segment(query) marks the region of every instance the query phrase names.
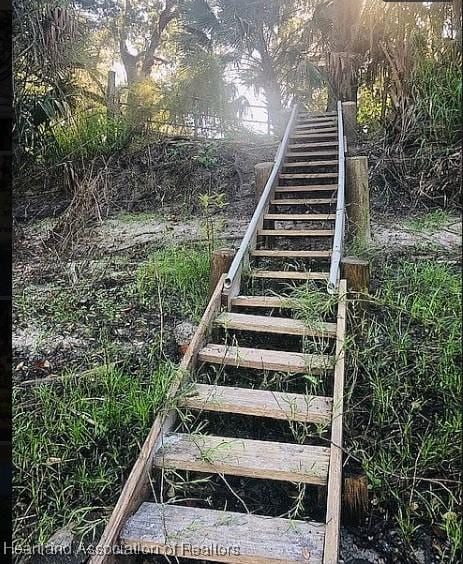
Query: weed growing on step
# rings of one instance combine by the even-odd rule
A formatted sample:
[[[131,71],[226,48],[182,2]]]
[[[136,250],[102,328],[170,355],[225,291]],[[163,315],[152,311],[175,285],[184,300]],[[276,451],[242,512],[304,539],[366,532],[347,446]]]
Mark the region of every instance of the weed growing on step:
[[[441,562],[457,562],[462,544],[459,505],[461,501],[460,473],[461,463],[461,324],[461,279],[459,273],[446,264],[431,262],[418,263],[402,262],[379,267],[376,271],[381,275],[378,292],[374,295],[367,316],[348,351],[347,377],[352,386],[350,399],[346,399],[346,448],[361,464],[367,476],[376,515],[395,522],[404,541],[413,549],[418,535],[422,530],[435,537],[434,547]],[[351,330],[358,329],[361,322],[357,323]]]
[[[108,364],[91,372],[89,376],[69,375],[58,384],[45,384],[15,391],[14,438],[14,460],[15,530],[13,534],[16,543],[44,543],[59,527],[68,526],[88,540],[101,530],[108,508],[118,499],[121,469],[132,467],[152,421],[155,412],[163,404],[175,368],[166,362],[153,371],[137,375]]]

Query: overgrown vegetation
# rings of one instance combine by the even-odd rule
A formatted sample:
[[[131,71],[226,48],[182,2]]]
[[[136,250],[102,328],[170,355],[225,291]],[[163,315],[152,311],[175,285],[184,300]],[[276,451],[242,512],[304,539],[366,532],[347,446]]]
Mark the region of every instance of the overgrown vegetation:
[[[197,321],[201,317],[207,295],[210,259],[208,253],[201,248],[189,247],[172,247],[157,251],[141,266],[137,270],[135,274],[135,289],[136,295],[143,305],[157,306],[160,310],[167,309],[170,313],[177,311],[183,315]]]
[[[461,502],[461,435],[462,425],[461,402],[462,387],[461,374],[461,276],[452,265],[430,261],[418,263],[394,261],[374,268],[379,289],[371,298],[367,315],[360,327],[351,326],[355,336],[349,347],[349,367],[347,372],[350,382],[346,421],[348,429],[347,451],[359,461],[367,475],[375,514],[394,521],[404,541],[413,550],[421,532],[435,537],[434,548],[441,562],[457,562],[462,547],[460,506]]]
[[[14,396],[15,412],[13,421],[14,431],[13,437],[15,472],[15,520],[14,537],[16,546],[42,544],[59,528],[66,526],[87,541],[91,540],[104,523],[108,506],[117,500],[122,469],[125,476],[136,458],[157,410],[162,406],[174,369],[170,363],[161,363],[154,370],[135,373],[121,366],[112,366],[108,358],[108,363],[83,375],[77,374],[65,374],[61,383],[40,385],[24,389],[17,389]]]

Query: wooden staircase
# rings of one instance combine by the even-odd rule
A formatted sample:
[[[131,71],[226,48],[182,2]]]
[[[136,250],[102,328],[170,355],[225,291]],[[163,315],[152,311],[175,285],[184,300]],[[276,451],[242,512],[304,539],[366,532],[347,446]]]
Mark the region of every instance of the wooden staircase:
[[[196,560],[251,564],[316,563],[335,564],[338,559],[342,458],[342,413],[344,378],[344,346],[346,311],[346,286],[332,262],[340,255],[334,238],[343,226],[339,219],[338,194],[344,147],[340,112],[315,115],[293,111],[272,174],[237,256],[227,276],[222,277],[206,309],[199,327],[182,361],[178,375],[170,390],[170,407],[157,416],[99,544],[101,550],[115,545],[130,551],[141,551]],[[313,485],[325,490],[326,507],[323,520],[313,521],[206,508],[204,502],[171,504],[160,502],[160,492],[150,491],[153,469],[183,471]],[[267,427],[270,420],[329,426],[329,433],[324,441],[312,444],[179,432],[176,427],[178,411],[221,414],[223,421],[235,414],[254,418],[256,430]],[[313,323],[305,322],[293,315],[298,304],[282,291],[268,292],[274,285],[310,283],[324,287],[334,280],[337,309],[336,318],[328,321],[320,317]],[[264,374],[283,373],[288,377],[324,378],[332,392],[330,396],[268,390],[262,387]],[[253,387],[191,381],[198,374],[212,366],[219,367],[227,378],[227,369],[252,374]],[[111,553],[94,555],[90,560],[95,564],[113,560]],[[248,268],[249,276],[245,284],[244,274]],[[189,379],[190,388],[182,388]],[[207,554],[199,547],[209,547]]]

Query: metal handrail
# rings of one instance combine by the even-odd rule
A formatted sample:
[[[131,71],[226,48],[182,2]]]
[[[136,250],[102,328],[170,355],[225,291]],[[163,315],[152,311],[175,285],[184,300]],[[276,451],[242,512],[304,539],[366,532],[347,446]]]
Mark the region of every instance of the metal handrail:
[[[338,123],[338,183],[335,228],[329,278],[327,289],[329,294],[333,294],[337,292],[340,275],[340,264],[342,256],[344,241],[345,219],[345,154],[344,131],[342,109],[342,104],[339,100],[337,105]]]
[[[241,243],[228,272],[225,279],[224,288],[229,289],[232,285],[246,253],[249,245],[255,233],[259,221],[267,204],[276,180],[281,169],[283,162],[286,150],[297,112],[297,104],[294,104],[290,116],[284,135],[280,144],[275,158],[274,165],[255,210]]]

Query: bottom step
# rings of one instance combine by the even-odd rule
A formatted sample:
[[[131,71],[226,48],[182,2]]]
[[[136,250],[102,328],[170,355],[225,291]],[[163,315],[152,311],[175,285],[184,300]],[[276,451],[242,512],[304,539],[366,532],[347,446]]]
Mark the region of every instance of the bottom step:
[[[143,552],[217,562],[247,564],[282,564],[295,563],[316,564],[322,562],[325,528],[325,524],[278,518],[273,518],[241,513],[150,503],[143,503],[136,513],[125,522],[120,537],[122,546]]]

